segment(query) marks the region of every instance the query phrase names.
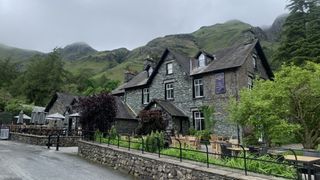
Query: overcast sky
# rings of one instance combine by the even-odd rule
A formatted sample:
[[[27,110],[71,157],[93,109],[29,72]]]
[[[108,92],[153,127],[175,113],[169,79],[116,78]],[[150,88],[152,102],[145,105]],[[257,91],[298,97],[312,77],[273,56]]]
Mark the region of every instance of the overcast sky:
[[[233,19],[237,19],[255,26],[270,25],[277,16],[287,12],[285,8],[287,0],[0,0],[0,43],[16,47],[28,49],[32,49],[46,52],[50,51],[55,47],[63,47],[74,42],[86,42],[94,48],[98,50],[109,50],[121,47],[125,47],[131,49],[144,45],[149,41],[157,37],[171,34],[188,33],[195,31],[202,26],[208,26],[217,23],[221,23]]]

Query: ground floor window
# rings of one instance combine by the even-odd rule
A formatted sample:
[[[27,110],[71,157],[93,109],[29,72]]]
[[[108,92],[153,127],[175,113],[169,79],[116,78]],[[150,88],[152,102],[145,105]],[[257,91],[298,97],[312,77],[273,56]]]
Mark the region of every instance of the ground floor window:
[[[204,117],[202,112],[198,111],[194,111],[193,114],[193,123],[195,130],[204,130],[205,128]]]

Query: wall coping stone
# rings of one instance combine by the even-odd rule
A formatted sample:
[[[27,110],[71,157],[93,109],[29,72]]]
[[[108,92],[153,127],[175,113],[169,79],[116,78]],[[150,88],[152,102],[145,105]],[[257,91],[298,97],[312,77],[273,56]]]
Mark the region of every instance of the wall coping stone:
[[[210,164],[209,168],[206,167],[206,164],[198,162],[186,160],[180,161],[172,157],[170,157],[163,155],[162,154],[160,158],[159,159],[158,154],[146,152],[144,150],[144,154],[140,153],[142,152],[131,148],[130,152],[127,148],[120,147],[119,149],[118,147],[113,145],[101,144],[93,142],[83,141],[85,140],[79,140],[78,143],[81,143],[93,146],[100,147],[128,154],[134,155],[139,157],[170,164],[188,169],[199,171],[206,173],[219,175],[240,180],[282,180],[285,178],[282,178],[260,174],[250,172],[249,171],[247,177],[244,173],[244,170],[241,170],[224,167],[219,166]],[[79,155],[79,151],[80,147],[79,145],[78,153]]]

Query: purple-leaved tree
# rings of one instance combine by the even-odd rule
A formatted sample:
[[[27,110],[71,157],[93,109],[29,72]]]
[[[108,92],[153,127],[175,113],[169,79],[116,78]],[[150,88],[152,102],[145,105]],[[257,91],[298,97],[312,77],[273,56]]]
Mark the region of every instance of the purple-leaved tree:
[[[94,95],[80,99],[79,103],[79,107],[81,112],[80,122],[82,126],[83,129],[87,131],[93,131],[98,130],[104,132],[105,132],[110,129],[114,122],[115,116],[116,116],[117,108],[115,98],[110,94],[106,93],[102,93],[100,94]]]

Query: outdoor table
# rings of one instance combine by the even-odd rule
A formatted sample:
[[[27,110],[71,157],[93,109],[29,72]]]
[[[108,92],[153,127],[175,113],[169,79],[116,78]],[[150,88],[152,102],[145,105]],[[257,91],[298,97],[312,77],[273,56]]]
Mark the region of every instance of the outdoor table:
[[[234,153],[235,153],[236,156],[238,153],[243,151],[243,148],[239,147],[228,147],[226,148],[230,150]],[[249,148],[244,148],[244,151],[249,151]]]
[[[303,156],[296,156],[296,159],[294,155],[285,155],[284,158],[289,161],[294,161],[302,163],[306,163],[308,166],[307,165],[308,171],[308,179],[311,179],[311,165],[316,162],[320,161],[320,157]]]

